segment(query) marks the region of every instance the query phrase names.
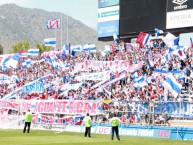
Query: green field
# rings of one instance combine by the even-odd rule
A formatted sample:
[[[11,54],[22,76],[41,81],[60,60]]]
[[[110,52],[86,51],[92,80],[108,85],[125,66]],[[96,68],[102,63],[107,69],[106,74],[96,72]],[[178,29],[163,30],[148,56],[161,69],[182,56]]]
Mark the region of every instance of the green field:
[[[31,130],[30,134],[26,133],[22,133],[22,130],[0,130],[0,145],[192,145],[193,143],[193,142],[189,141],[180,141],[172,140],[158,139],[142,138],[123,136],[121,136],[121,141],[117,141],[116,139],[113,141],[110,140],[110,135],[102,135],[92,134],[92,138],[85,138],[82,133],[70,133],[68,132],[56,133],[53,131],[47,131]]]

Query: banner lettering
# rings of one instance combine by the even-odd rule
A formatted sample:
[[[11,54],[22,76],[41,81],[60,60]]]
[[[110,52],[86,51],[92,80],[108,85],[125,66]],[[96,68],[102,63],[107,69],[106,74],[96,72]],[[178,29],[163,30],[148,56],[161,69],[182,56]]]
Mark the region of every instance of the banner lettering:
[[[21,111],[24,112],[28,110],[26,109],[32,109],[30,110],[34,113],[53,113],[68,114],[72,114],[70,115],[77,114],[81,114],[86,115],[84,114],[88,113],[92,115],[96,115],[102,112],[100,105],[101,103],[98,101],[82,101],[66,100],[62,101],[64,100],[47,101],[33,100],[31,101],[25,101],[21,102]]]

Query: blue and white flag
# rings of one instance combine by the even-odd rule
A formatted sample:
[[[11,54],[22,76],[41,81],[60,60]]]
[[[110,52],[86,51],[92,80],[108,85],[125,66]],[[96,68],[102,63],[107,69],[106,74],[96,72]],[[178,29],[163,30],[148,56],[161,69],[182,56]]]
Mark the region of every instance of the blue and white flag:
[[[22,87],[17,88],[15,91],[14,91],[4,96],[2,99],[3,100],[17,98],[18,97],[17,93],[22,93],[23,91]]]
[[[56,46],[56,38],[46,38],[48,39],[44,39],[45,46],[50,46],[55,48]]]
[[[97,81],[102,80],[109,80],[110,78],[110,73],[107,71],[103,72],[101,72],[95,73],[85,74],[80,76],[76,76],[75,80],[76,78],[78,81],[89,80]]]
[[[110,98],[112,93],[104,88],[103,88],[108,97]]]
[[[136,79],[135,80],[134,84],[133,85],[134,87],[139,88],[140,88],[147,85],[147,82],[146,77],[142,76]]]
[[[149,68],[154,67],[154,65],[153,60],[148,59],[147,61],[147,65]]]
[[[191,36],[190,39],[190,47],[193,48],[193,41]]]
[[[165,55],[165,59],[166,61],[170,61],[171,59],[170,53],[166,53]]]
[[[35,54],[35,56],[39,55],[39,49],[29,49],[28,51],[28,55],[30,55],[34,56]]]
[[[162,30],[155,28],[155,35],[156,37],[159,36],[159,35],[164,33],[163,30]]]
[[[184,54],[184,50],[185,50],[184,46],[180,46],[176,45],[175,46],[171,46],[169,49],[169,53],[179,56],[180,59],[182,60],[186,59],[186,55]]]
[[[17,65],[20,58],[20,55],[19,54],[15,54],[11,57],[7,56],[2,59],[1,63],[2,69],[15,68],[17,68]]]
[[[22,68],[25,69],[33,66],[35,62],[34,60],[29,59],[27,60],[23,60],[22,63]]]
[[[96,48],[95,44],[87,44],[83,46],[83,52],[96,52]]]
[[[66,56],[69,56],[70,54],[70,49],[69,45],[64,45],[62,50],[63,50],[62,54]]]
[[[77,90],[81,87],[82,83],[71,84],[67,83],[66,84],[62,86],[60,90],[64,91],[65,90]]]
[[[175,96],[173,97],[177,97],[178,95],[181,91],[182,85],[177,82],[175,78],[171,75],[169,75],[164,82],[164,86]]]
[[[3,74],[0,74],[0,84],[9,83],[11,82],[11,77],[8,76]]]
[[[62,67],[62,65],[61,65],[59,60],[58,62],[58,58],[54,56],[50,56],[49,58],[45,58],[46,62],[47,62],[53,67],[51,68],[58,69],[60,67]]]
[[[164,37],[162,39],[167,46],[170,47],[178,44],[179,40],[179,37],[175,37],[173,34],[169,33]]]
[[[10,56],[4,56],[1,61],[1,65],[2,69],[6,69],[10,68],[8,63],[11,58]]]
[[[117,35],[115,34],[113,34],[113,39],[115,43],[119,43],[119,39]]]
[[[83,50],[82,46],[80,45],[74,45],[76,46],[71,46],[71,50],[77,52],[82,52]]]
[[[171,46],[169,49],[169,53],[170,53],[174,54],[180,50],[184,51],[186,49],[184,48],[186,47],[182,46],[174,45],[176,46]]]
[[[17,83],[18,81],[19,83],[19,79],[16,75],[12,75],[11,78],[13,81]]]

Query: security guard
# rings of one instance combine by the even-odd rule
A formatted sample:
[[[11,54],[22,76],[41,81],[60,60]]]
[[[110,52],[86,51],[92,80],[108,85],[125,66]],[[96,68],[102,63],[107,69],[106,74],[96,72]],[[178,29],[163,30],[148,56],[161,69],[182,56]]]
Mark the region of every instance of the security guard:
[[[26,127],[28,127],[27,132],[28,133],[29,133],[32,119],[32,112],[31,114],[30,110],[29,108],[27,113],[26,111],[25,119],[25,123],[23,131],[24,134],[26,131]]]
[[[90,115],[89,117],[89,113],[87,113],[87,115],[84,119],[83,121],[85,125],[85,136],[86,138],[88,134],[88,137],[91,137],[91,131],[92,121]]]
[[[119,132],[119,131],[118,127],[121,122],[119,118],[118,118],[116,114],[114,114],[114,116],[110,121],[110,122],[112,126],[112,134],[111,138],[113,141],[114,137],[114,131],[116,134],[116,136],[119,141],[120,141]]]

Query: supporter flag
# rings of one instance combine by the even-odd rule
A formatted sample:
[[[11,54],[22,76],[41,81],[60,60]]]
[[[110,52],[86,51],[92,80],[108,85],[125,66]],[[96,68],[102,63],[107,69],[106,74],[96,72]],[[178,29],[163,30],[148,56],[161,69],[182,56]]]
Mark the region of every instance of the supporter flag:
[[[39,49],[29,49],[28,51],[28,55],[36,56],[39,55]]]
[[[11,77],[8,76],[3,74],[0,74],[0,84],[9,83],[11,82]]]
[[[50,56],[47,60],[46,58],[46,62],[47,62],[53,67],[51,68],[57,69],[62,66],[58,63],[58,62],[56,57],[54,56]]]
[[[19,60],[20,59],[20,55],[18,54],[14,54],[11,59],[9,56],[7,56],[2,60],[1,64],[3,69],[12,68],[16,68]]]
[[[137,38],[136,40],[136,44],[137,43],[144,45],[149,45],[151,35],[146,33],[140,32],[140,33]]]
[[[66,56],[70,55],[70,49],[69,45],[64,45],[63,48],[63,54]]]
[[[44,39],[45,46],[57,47],[56,46],[56,38],[46,38],[48,39]]]
[[[106,99],[108,100],[103,100],[103,106],[102,104],[103,108],[109,108],[109,107],[114,105],[113,101],[110,99]]]
[[[9,68],[8,64],[7,64],[11,58],[10,56],[4,56],[1,61],[1,65],[2,69],[6,69]]]
[[[187,59],[186,58],[186,56],[182,50],[178,50],[178,55],[181,60]]]
[[[82,46],[80,45],[74,45],[76,46],[71,46],[71,50],[75,52],[82,52]]]
[[[135,80],[134,84],[133,85],[134,87],[139,88],[143,87],[143,86],[147,85],[147,82],[146,77],[142,76],[136,79]]]
[[[113,101],[114,100],[109,99],[107,100],[103,100],[103,103],[110,105],[109,106],[114,104]]]
[[[163,30],[162,30],[155,28],[155,35],[156,37],[159,36],[159,35],[164,33]]]
[[[105,92],[110,99],[111,96],[111,92],[107,90],[104,88],[103,88]]]
[[[35,62],[36,61],[34,61],[30,59],[26,60],[23,60],[22,63],[22,68],[25,69],[33,66]]]
[[[19,54],[20,58],[28,58],[28,51],[19,51]]]
[[[162,39],[167,46],[170,47],[178,44],[179,40],[179,37],[175,37],[173,34],[169,33],[164,37]]]
[[[50,29],[60,29],[60,19],[49,19],[47,22],[47,28]]]
[[[20,87],[10,93],[4,96],[2,99],[3,100],[15,98],[16,93],[22,93],[23,91],[22,87]]]
[[[190,47],[193,48],[193,41],[191,36],[190,39]]]
[[[18,54],[14,54],[9,62],[9,65],[14,68],[16,68],[19,60],[20,59],[20,55]]]
[[[113,39],[115,43],[119,43],[119,39],[117,35],[115,34],[113,34]]]
[[[74,119],[71,120],[72,124],[77,125],[81,125],[83,122],[84,116],[75,116]]]
[[[153,61],[148,59],[147,61],[147,65],[149,68],[154,67]]]
[[[69,42],[68,46],[70,50],[70,53],[73,57],[76,53],[76,51],[74,51],[74,46],[73,48]],[[76,47],[80,47],[81,46],[80,50],[81,48],[82,50],[82,46],[80,45]]]
[[[87,44],[83,46],[83,52],[96,52],[96,48],[95,44]]]
[[[174,40],[174,45],[178,45],[179,41],[179,37],[176,37]]]
[[[19,83],[19,79],[16,75],[12,75],[11,78],[13,81],[17,83],[18,81]]]
[[[175,96],[173,97],[177,97],[178,95],[181,91],[182,85],[177,82],[175,78],[171,75],[169,75],[164,82],[164,86]]]
[[[166,61],[170,61],[171,59],[170,53],[166,53],[165,55],[165,59]]]
[[[179,56],[181,60],[182,58],[182,60],[186,59],[186,55],[184,53],[184,48],[185,50],[184,46],[180,46],[174,45],[176,46],[171,46],[169,49],[169,53]]]

